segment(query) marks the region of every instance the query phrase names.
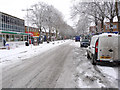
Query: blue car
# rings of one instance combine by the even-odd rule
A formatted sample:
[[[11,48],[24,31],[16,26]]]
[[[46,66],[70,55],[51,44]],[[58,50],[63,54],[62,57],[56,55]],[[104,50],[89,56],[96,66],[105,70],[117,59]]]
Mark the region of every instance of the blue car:
[[[80,36],[76,36],[75,39],[76,43],[78,40],[80,43]]]

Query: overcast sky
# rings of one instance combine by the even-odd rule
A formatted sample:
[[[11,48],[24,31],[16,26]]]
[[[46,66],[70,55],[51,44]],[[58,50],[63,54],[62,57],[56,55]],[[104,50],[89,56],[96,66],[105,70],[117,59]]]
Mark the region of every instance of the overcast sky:
[[[63,14],[66,22],[67,20],[68,24],[72,25],[72,23],[69,18],[70,18],[70,10],[71,4],[72,6],[71,0],[0,0],[0,11],[11,15],[14,16],[18,17],[19,18],[24,19],[26,12],[22,11],[22,9],[26,9],[31,7],[30,6],[38,2],[43,1],[41,2],[46,2],[46,3],[51,5],[51,4],[56,8],[63,13]]]

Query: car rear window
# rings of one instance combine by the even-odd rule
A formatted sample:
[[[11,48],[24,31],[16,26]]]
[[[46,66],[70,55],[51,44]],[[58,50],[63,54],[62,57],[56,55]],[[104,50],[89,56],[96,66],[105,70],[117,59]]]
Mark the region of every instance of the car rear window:
[[[87,39],[83,39],[82,42],[89,42],[89,40]]]

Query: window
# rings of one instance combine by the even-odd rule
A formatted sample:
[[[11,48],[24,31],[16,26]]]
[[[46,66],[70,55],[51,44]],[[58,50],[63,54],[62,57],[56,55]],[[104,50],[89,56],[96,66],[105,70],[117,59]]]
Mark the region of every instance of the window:
[[[117,29],[117,25],[113,25],[113,29]]]
[[[14,35],[10,35],[10,41],[14,41]]]
[[[2,22],[0,20],[0,29],[2,26]]]
[[[0,42],[2,42],[2,34],[0,34]]]
[[[0,33],[0,46],[2,46],[3,45],[2,40],[2,35]]]
[[[6,41],[10,41],[10,35],[6,35]]]

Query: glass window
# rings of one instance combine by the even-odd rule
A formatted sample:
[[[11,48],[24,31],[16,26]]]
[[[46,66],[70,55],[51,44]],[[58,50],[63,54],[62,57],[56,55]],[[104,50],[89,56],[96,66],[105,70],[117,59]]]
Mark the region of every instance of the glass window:
[[[117,29],[117,25],[113,25],[113,29]]]
[[[21,41],[19,39],[19,35],[15,35],[15,39],[14,37],[15,41]]]
[[[27,41],[27,36],[24,36],[24,41]]]
[[[4,45],[2,43],[2,34],[0,34],[0,46]]]
[[[2,23],[0,21],[0,29],[2,29]]]
[[[14,41],[14,35],[11,35],[10,41]]]
[[[0,42],[2,42],[2,34],[0,34]]]
[[[21,34],[20,39],[20,41],[23,41],[23,36]]]
[[[10,41],[10,35],[6,35],[6,41]]]

